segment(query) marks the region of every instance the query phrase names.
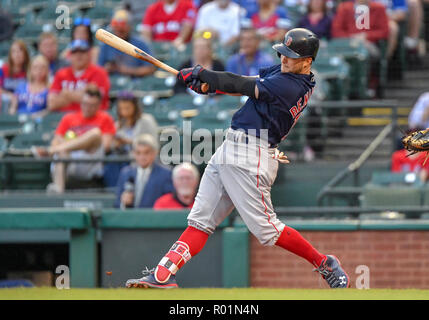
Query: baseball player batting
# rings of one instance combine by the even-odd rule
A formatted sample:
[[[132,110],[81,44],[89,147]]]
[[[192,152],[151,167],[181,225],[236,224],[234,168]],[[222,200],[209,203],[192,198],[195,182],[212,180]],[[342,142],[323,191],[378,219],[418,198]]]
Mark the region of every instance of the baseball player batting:
[[[197,93],[218,93],[249,96],[248,100],[234,115],[225,140],[209,161],[202,178],[193,208],[188,216],[188,226],[154,269],[144,271],[144,276],[139,279],[131,279],[126,282],[126,287],[151,288],[178,288],[175,276],[179,269],[202,250],[208,238],[235,207],[249,229],[262,245],[270,246],[275,245],[285,249],[307,260],[332,288],[349,288],[350,279],[335,256],[321,254],[295,230],[278,219],[272,205],[270,193],[272,185],[276,177],[279,163],[289,163],[287,157],[278,151],[277,146],[283,140],[299,118],[307,104],[315,86],[315,82],[311,67],[319,49],[319,39],[308,29],[296,28],[286,33],[283,43],[275,44],[273,48],[280,58],[280,64],[261,69],[257,77],[242,76],[227,72],[216,72],[205,69],[199,65],[194,67],[180,70],[177,78]],[[208,92],[203,92],[203,83],[208,85]]]

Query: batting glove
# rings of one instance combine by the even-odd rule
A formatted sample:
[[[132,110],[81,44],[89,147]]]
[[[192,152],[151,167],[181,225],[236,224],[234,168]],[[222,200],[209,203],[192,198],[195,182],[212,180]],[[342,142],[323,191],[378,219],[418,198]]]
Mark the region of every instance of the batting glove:
[[[189,88],[195,92],[199,94],[203,94],[207,95],[209,92],[210,91],[205,88],[204,89],[207,91],[203,91],[203,85],[204,83],[201,82],[201,80],[193,80],[192,83],[187,86]]]
[[[176,78],[187,86],[191,85],[191,83],[195,80],[200,80],[199,77],[199,73],[205,69],[202,66],[198,65],[194,66],[196,67],[190,68],[185,68],[180,70]]]

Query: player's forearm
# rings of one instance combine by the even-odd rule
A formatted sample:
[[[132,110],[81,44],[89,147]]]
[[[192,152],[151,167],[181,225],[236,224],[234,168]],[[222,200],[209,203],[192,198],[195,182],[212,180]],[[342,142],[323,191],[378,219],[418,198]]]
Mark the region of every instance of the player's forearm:
[[[210,91],[215,91],[218,93],[239,94],[244,95],[255,98],[255,93],[256,79],[253,77],[248,77],[239,75],[229,72],[222,72],[207,70],[203,70],[199,76],[202,82],[206,83],[210,86]]]

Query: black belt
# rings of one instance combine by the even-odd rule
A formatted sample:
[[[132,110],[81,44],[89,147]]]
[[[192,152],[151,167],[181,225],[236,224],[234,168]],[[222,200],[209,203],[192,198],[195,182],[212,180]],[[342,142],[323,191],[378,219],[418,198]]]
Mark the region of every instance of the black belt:
[[[238,142],[247,144],[250,142],[258,142],[258,140],[262,140],[260,138],[255,136],[249,137],[248,134],[244,133],[244,131],[242,135],[235,135],[235,133],[233,132],[227,132],[227,139],[234,142]],[[268,147],[271,148],[277,148],[278,146],[278,144],[271,144],[267,142]]]

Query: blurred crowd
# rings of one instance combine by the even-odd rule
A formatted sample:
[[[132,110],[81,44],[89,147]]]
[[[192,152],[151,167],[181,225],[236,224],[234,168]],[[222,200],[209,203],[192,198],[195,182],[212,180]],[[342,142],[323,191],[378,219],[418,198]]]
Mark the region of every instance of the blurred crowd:
[[[111,81],[116,75],[138,78],[154,76],[156,69],[150,64],[122,53],[94,39],[94,24],[90,17],[78,16],[73,18],[68,46],[60,50],[56,32],[45,31],[39,35],[36,47],[30,49],[28,44],[13,34],[13,21],[5,9],[0,13],[2,24],[1,39],[13,39],[12,43],[0,69],[1,115],[25,114],[34,119],[57,113],[63,114],[56,127],[54,137],[48,147],[33,146],[32,151],[35,157],[100,158],[109,154],[129,154],[135,159],[132,165],[125,163],[111,171],[118,170],[111,183],[117,185],[117,207],[131,207],[178,208],[192,205],[199,179],[199,172],[192,164],[184,163],[171,170],[158,164],[159,140],[159,127],[156,119],[143,111],[140,100],[131,90],[121,91],[112,100]],[[117,3],[104,27],[119,37],[156,56],[156,43],[168,43],[180,53],[175,59],[180,61],[180,69],[198,64],[206,68],[219,71],[229,71],[244,75],[257,75],[260,68],[278,63],[274,55],[262,49],[262,45],[283,41],[285,32],[295,27],[303,27],[311,30],[326,42],[336,38],[350,38],[359,40],[368,50],[371,63],[377,63],[382,56],[388,60],[392,58],[399,45],[404,45],[410,65],[419,66],[422,53],[421,34],[423,19],[423,5],[426,0],[360,0],[350,1],[316,0],[200,0],[127,0]],[[72,163],[68,165],[59,162],[51,165],[52,182],[47,188],[49,192],[64,193],[69,178],[86,181],[103,178],[103,163]],[[363,19],[361,27],[357,22],[360,5],[367,6],[368,20]],[[176,83],[174,93],[187,93],[187,88]],[[369,86],[377,86],[377,72],[369,78]],[[229,54],[222,57],[215,55],[215,45]],[[103,1],[97,1],[99,7]]]

